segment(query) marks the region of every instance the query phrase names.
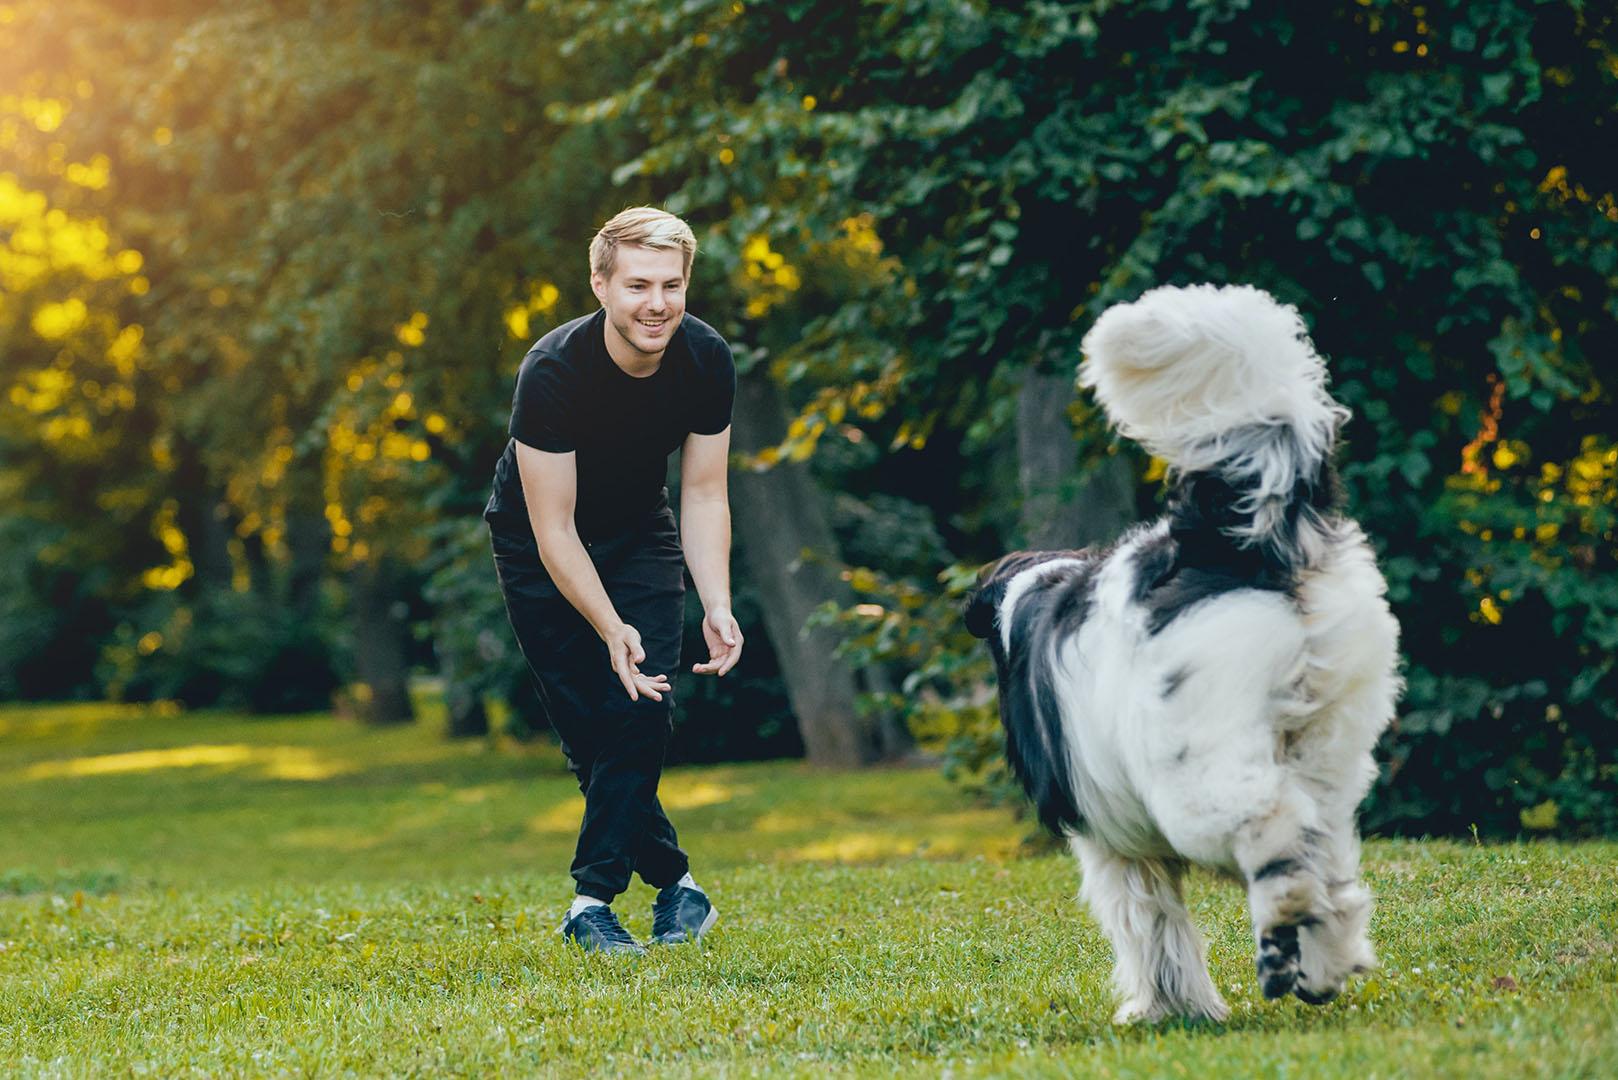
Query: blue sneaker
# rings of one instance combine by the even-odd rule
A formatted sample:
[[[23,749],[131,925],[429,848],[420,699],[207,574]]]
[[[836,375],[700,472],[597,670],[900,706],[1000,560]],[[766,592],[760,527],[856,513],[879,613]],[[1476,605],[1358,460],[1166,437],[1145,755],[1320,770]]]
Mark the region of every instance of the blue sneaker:
[[[621,925],[609,905],[602,904],[587,907],[564,921],[558,932],[588,952],[625,953],[632,955],[644,955],[646,950],[634,940]]]
[[[677,885],[659,890],[653,906],[653,934],[651,944],[673,945],[698,939],[714,925],[718,917],[717,912],[706,895],[701,890]]]

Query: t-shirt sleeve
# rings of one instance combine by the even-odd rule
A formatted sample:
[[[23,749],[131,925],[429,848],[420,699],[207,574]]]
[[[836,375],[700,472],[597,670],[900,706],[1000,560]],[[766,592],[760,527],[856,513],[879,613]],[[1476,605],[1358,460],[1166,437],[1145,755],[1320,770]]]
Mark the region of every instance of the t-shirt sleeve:
[[[705,435],[719,434],[731,424],[736,390],[736,371],[733,357],[727,344],[721,340],[717,344],[711,360],[710,375],[706,391],[701,395],[694,413],[693,433]]]
[[[508,433],[516,440],[535,449],[557,454],[576,450],[576,433],[573,427],[578,409],[571,399],[571,384],[566,367],[554,357],[531,352],[519,367]]]

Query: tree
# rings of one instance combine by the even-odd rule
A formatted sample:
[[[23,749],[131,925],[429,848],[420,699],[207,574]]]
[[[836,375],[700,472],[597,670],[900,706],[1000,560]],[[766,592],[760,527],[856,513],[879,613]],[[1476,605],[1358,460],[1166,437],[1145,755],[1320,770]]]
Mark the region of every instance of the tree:
[[[1614,397],[1592,358],[1611,353],[1618,326],[1613,294],[1618,207],[1597,148],[1610,141],[1615,81],[1612,14],[1579,3],[1331,3],[1304,13],[1272,3],[1094,2],[979,5],[933,0],[878,5],[693,3],[667,10],[640,0],[617,0],[596,7],[593,25],[648,25],[669,45],[638,81],[600,105],[639,116],[655,144],[621,173],[654,173],[680,185],[676,203],[740,246],[757,234],[795,264],[858,228],[890,272],[841,276],[820,305],[742,327],[742,341],[771,343],[773,367],[793,389],[806,442],[855,420],[896,455],[959,446],[962,483],[934,502],[962,564],[940,578],[951,589],[1008,541],[992,460],[1010,434],[1026,372],[1066,374],[1092,317],[1158,283],[1245,280],[1299,306],[1331,361],[1336,393],[1356,411],[1343,462],[1351,509],[1379,541],[1406,637],[1410,691],[1369,820],[1383,829],[1618,828],[1618,678],[1610,661],[1618,602],[1611,512]],[[960,734],[961,762],[989,761],[995,737],[978,689],[982,668],[960,649],[934,588],[873,573],[868,616],[845,613],[857,654],[912,658],[908,698],[920,728]],[[1079,434],[1093,461],[1106,442],[1095,415],[1081,413]]]
[[[147,674],[169,658],[177,671],[190,666],[154,621],[182,622],[221,638],[244,628],[243,606],[279,613],[291,639],[232,650],[356,664],[367,713],[383,720],[408,715],[402,677],[415,648],[392,614],[422,586],[414,567],[429,557],[434,526],[447,515],[477,516],[502,441],[510,378],[524,338],[585,301],[582,271],[553,286],[556,268],[580,263],[589,223],[603,216],[598,162],[616,158],[611,137],[556,129],[542,115],[556,85],[615,77],[612,56],[557,57],[544,12],[433,2],[335,10],[319,4],[156,4],[130,15],[97,0],[23,6],[9,27],[24,61],[7,76],[22,94],[49,94],[58,122],[18,144],[44,166],[61,156],[112,178],[96,206],[141,261],[141,293],[124,304],[138,313],[137,367],[151,375],[135,394],[136,410],[148,414],[144,436],[102,430],[101,484],[118,487],[129,449],[153,440],[164,458],[145,498],[126,509],[174,551],[170,577],[144,579],[130,558],[104,547],[85,561],[125,581],[112,617],[134,645],[119,654]],[[316,618],[323,587],[344,580],[346,633],[327,632]],[[239,687],[241,671],[223,670],[214,683]],[[270,671],[295,676],[298,664],[271,663]],[[336,648],[300,644],[317,633]],[[35,439],[18,442],[19,459],[35,449]],[[161,679],[145,693],[177,692]],[[194,704],[213,699],[194,685]]]

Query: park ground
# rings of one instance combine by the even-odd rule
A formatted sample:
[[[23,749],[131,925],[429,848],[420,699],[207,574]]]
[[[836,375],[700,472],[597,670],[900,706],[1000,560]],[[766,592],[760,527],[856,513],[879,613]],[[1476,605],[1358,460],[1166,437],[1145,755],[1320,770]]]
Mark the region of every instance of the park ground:
[[[662,797],[723,917],[703,946],[661,950],[635,962],[580,955],[556,936],[580,797],[553,747],[442,739],[434,722],[377,730],[326,717],[274,718],[104,705],[0,706],[0,1075],[11,1077],[501,1077],[553,1076],[1170,1077],[1618,1077],[1618,844],[1387,839],[1367,843],[1365,873],[1381,899],[1373,925],[1383,965],[1325,1008],[1262,1000],[1253,981],[1241,897],[1231,886],[1199,875],[1189,895],[1233,1014],[1224,1025],[1117,1028],[1110,1024],[1109,948],[1076,902],[1077,868],[1004,808],[981,804],[926,767],[831,773],[788,762],[675,768],[665,776]],[[651,891],[638,883],[618,905],[632,933],[649,934]]]

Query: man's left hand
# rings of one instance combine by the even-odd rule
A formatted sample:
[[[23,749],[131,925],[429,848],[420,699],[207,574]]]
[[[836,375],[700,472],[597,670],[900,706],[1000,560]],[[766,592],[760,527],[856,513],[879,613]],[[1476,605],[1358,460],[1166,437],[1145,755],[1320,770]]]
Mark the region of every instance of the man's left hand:
[[[722,676],[732,669],[739,659],[743,644],[743,636],[734,617],[728,609],[716,608],[706,614],[702,626],[710,657],[709,662],[694,664],[692,671],[701,675],[710,673]]]

